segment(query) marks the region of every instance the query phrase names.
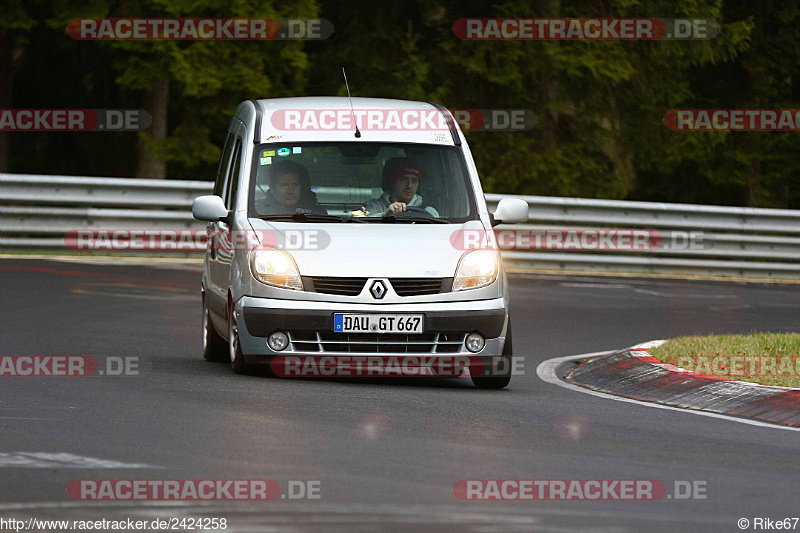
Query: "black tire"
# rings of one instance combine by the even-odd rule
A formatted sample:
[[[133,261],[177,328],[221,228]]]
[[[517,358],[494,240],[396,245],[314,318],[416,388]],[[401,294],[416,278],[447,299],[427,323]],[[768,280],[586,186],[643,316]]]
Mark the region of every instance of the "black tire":
[[[244,357],[238,335],[238,327],[234,315],[234,310],[231,302],[228,309],[228,322],[229,326],[228,330],[229,340],[227,344],[228,350],[228,355],[233,371],[238,374],[248,374],[252,373],[252,367],[246,363]]]
[[[211,321],[205,301],[204,294],[202,298],[203,322],[203,356],[207,361],[216,362],[225,362],[229,361],[228,343],[216,331]]]
[[[513,352],[511,323],[510,317],[502,356],[504,360],[504,371],[501,375],[475,376],[471,378],[475,387],[481,389],[501,389],[507,386],[510,382],[512,369],[512,356]],[[484,369],[485,374],[487,370],[491,373],[494,369]]]

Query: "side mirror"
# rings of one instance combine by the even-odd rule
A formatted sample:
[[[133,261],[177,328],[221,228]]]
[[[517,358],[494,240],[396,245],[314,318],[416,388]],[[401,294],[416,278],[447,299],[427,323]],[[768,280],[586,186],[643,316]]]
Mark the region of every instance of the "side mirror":
[[[195,198],[192,207],[192,213],[195,219],[203,221],[214,222],[227,219],[229,212],[225,206],[222,199],[218,196],[214,195],[208,195]]]
[[[502,198],[499,202],[495,211],[492,215],[492,227],[502,223],[510,224],[515,223],[519,223],[527,221],[529,217],[529,206],[526,201],[516,198]]]

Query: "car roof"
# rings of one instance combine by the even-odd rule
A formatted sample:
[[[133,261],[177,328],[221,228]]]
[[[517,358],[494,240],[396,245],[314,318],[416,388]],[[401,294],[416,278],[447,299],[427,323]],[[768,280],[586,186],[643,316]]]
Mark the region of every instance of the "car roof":
[[[435,103],[381,98],[339,97],[322,96],[318,97],[298,97],[250,100],[252,106],[260,105],[261,111],[260,129],[256,124],[256,143],[315,141],[380,142],[402,142],[447,145],[461,144],[457,123],[453,122],[455,129],[423,127],[402,128],[372,127],[366,118],[370,113],[380,118],[373,124],[385,122],[389,124],[391,113],[395,113],[402,117],[427,117],[432,121],[434,116],[438,124],[445,124],[444,118],[450,115],[449,111]],[[313,126],[325,110],[337,126],[331,129]],[[353,113],[357,114],[356,122],[361,133],[361,138],[355,138],[355,128],[351,128]],[[299,122],[290,123],[286,118],[290,116],[299,117]],[[304,120],[311,118],[311,125]],[[254,120],[258,122],[258,111]]]
[[[351,99],[347,97],[316,96],[312,97],[295,97],[264,99],[257,100],[265,109],[311,109],[342,108],[349,109]],[[352,102],[355,109],[432,109],[432,104],[427,102],[380,98],[353,97]]]

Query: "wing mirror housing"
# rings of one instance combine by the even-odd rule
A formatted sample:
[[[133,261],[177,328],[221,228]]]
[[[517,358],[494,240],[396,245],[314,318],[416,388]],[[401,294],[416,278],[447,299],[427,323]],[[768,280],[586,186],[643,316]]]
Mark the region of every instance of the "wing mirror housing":
[[[222,199],[218,196],[214,195],[206,195],[195,198],[192,205],[192,213],[194,218],[201,221],[214,222],[222,221],[228,223],[230,218],[230,213],[225,206]]]
[[[527,202],[518,198],[502,198],[499,202],[495,211],[491,216],[491,222],[493,227],[502,223],[506,224],[521,223],[527,221],[529,217],[529,206]]]

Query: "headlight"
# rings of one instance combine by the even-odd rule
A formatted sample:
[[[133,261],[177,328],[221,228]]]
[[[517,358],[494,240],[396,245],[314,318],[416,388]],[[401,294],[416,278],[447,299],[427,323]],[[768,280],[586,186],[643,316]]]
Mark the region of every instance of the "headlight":
[[[260,282],[274,286],[296,290],[303,290],[303,285],[298,270],[292,257],[285,251],[273,248],[271,249],[257,249],[252,251],[250,257],[250,267],[253,277]]]
[[[490,250],[475,250],[467,252],[463,255],[457,268],[452,290],[457,291],[482,287],[490,284],[497,278],[498,270],[498,261],[497,252]]]

